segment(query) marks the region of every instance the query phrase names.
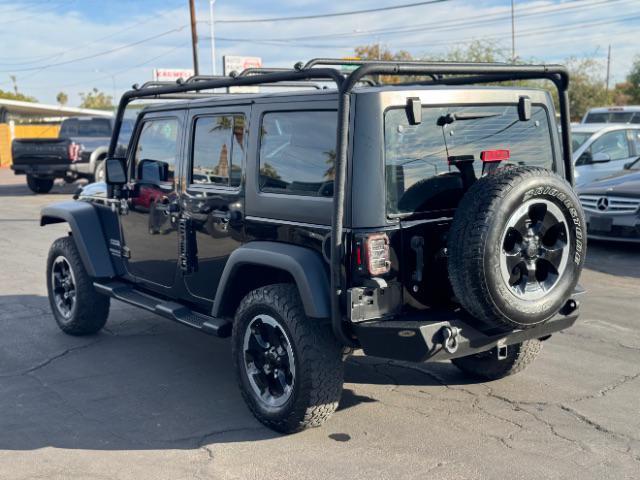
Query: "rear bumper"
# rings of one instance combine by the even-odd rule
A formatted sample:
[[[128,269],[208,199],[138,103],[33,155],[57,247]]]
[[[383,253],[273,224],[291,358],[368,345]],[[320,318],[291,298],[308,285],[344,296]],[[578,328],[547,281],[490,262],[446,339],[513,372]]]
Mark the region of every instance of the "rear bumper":
[[[561,312],[543,324],[529,329],[490,333],[482,332],[471,326],[468,319],[460,312],[441,312],[430,314],[429,319],[415,320],[393,320],[385,321],[377,320],[360,323],[354,326],[355,332],[366,355],[413,362],[421,362],[443,360],[462,357],[487,351],[497,347],[505,346],[533,339],[541,339],[572,326],[578,318],[579,312],[576,300],[569,300]],[[455,332],[457,344],[446,342],[447,334]]]
[[[14,164],[10,166],[16,175],[23,175],[25,174],[37,177],[62,178],[77,175],[87,175],[91,173],[89,163],[57,164]]]

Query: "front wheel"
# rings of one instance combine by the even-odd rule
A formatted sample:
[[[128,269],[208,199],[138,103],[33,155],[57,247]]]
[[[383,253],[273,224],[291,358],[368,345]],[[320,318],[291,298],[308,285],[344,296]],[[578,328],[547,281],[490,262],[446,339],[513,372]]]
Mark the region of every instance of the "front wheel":
[[[94,173],[94,181],[97,182],[104,182],[105,180],[105,162],[103,157],[102,159],[98,159],[97,162]]]
[[[37,194],[45,194],[49,192],[52,188],[54,183],[53,179],[42,178],[38,178],[31,175],[27,175],[27,185],[31,191]]]
[[[65,237],[55,240],[50,249],[47,264],[47,279],[48,295],[53,315],[60,329],[67,334],[79,336],[96,333],[105,325],[109,312],[110,298],[97,292],[94,287],[93,283],[84,266],[72,237]]]
[[[249,408],[257,419],[270,428],[287,434],[321,425],[336,409],[342,392],[343,376],[342,350],[327,323],[306,317],[296,287],[289,284],[278,284],[257,289],[249,293],[242,301],[236,313],[233,330],[233,355],[238,382],[243,396]]]

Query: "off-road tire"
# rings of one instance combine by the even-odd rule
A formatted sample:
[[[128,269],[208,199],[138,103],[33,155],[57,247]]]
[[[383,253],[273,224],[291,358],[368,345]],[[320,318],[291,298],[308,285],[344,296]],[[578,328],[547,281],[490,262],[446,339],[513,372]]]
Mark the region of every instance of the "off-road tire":
[[[499,361],[495,349],[483,353],[459,358],[451,360],[453,364],[466,374],[473,377],[482,379],[495,380],[519,373],[535,360],[542,348],[542,343],[538,340],[527,340],[527,341],[507,346],[507,358]]]
[[[47,263],[47,284],[49,300],[54,317],[60,329],[67,334],[77,336],[95,334],[103,328],[108,318],[110,306],[110,298],[97,292],[93,285],[92,279],[88,274],[83,264],[72,236],[67,236],[55,240],[49,251]],[[65,258],[73,273],[76,296],[75,305],[71,312],[70,317],[66,318],[60,311],[54,299],[52,280],[52,270],[54,261],[61,256]]]
[[[584,215],[578,199],[569,184],[557,175],[543,168],[531,167],[516,167],[499,170],[476,181],[464,196],[454,216],[448,239],[448,264],[449,278],[457,301],[484,326],[506,330],[529,328],[545,322],[559,311],[573,292],[584,264],[586,252],[586,233]],[[505,281],[501,268],[501,259],[504,254],[503,239],[508,229],[508,222],[526,202],[540,202],[559,213],[566,227],[565,242],[566,254],[562,269],[558,271],[557,279],[548,290],[539,289],[540,298],[529,298],[527,293],[518,296]],[[541,240],[536,245],[543,246]]]
[[[343,375],[342,348],[333,335],[329,323],[306,317],[296,286],[290,284],[276,284],[252,290],[241,302],[235,315],[232,338],[234,363],[238,383],[243,397],[251,411],[258,420],[268,427],[283,433],[293,433],[311,427],[318,427],[327,420],[336,409],[342,393]],[[275,319],[289,338],[295,360],[296,370],[292,393],[286,403],[280,407],[267,408],[254,392],[249,382],[244,357],[244,334],[251,321],[259,314],[268,315]]]
[[[27,185],[31,191],[37,194],[45,194],[49,192],[52,188],[54,184],[54,180],[50,179],[38,178],[31,175],[27,175]]]

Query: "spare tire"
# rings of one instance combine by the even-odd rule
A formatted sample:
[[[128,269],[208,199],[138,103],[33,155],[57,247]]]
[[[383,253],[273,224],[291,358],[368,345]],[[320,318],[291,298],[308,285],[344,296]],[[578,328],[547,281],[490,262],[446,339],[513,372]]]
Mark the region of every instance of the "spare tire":
[[[455,296],[464,309],[486,326],[507,330],[528,328],[545,322],[559,311],[574,290],[584,263],[586,251],[584,214],[577,198],[570,185],[557,175],[545,169],[533,167],[517,167],[499,170],[478,180],[465,194],[454,216],[448,239],[448,272]]]

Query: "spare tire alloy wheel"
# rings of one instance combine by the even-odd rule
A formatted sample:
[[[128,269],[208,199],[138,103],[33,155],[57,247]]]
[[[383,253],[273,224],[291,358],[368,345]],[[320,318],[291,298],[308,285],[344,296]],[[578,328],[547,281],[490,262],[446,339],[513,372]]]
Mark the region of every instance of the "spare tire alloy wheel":
[[[572,188],[565,180],[548,170],[536,167],[515,167],[501,170],[481,178],[467,191],[456,211],[449,234],[448,245],[448,260],[449,276],[456,298],[465,309],[484,326],[506,330],[527,328],[545,322],[558,312],[573,293],[583,266],[586,254],[584,213]]]
[[[292,393],[295,379],[295,361],[290,341],[285,332],[275,319],[268,315],[262,314],[254,317],[245,331],[243,346],[245,366],[249,382],[254,393],[267,408],[281,407],[288,401]]]
[[[545,199],[533,199],[526,202],[516,210],[507,223],[505,231],[501,240],[502,250],[500,266],[503,279],[515,295],[526,300],[534,300],[542,297],[553,288],[566,269],[569,256],[568,231],[565,216],[555,204]]]

